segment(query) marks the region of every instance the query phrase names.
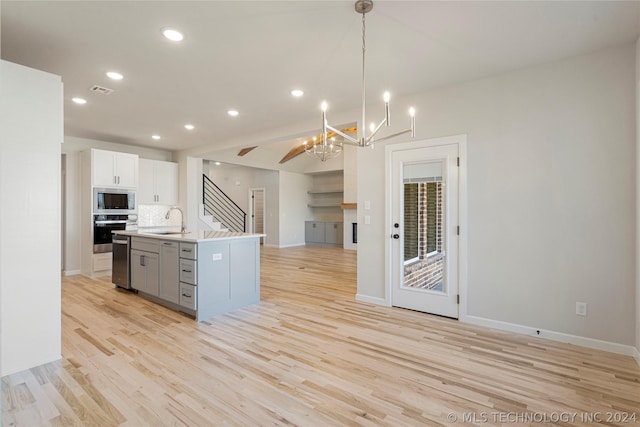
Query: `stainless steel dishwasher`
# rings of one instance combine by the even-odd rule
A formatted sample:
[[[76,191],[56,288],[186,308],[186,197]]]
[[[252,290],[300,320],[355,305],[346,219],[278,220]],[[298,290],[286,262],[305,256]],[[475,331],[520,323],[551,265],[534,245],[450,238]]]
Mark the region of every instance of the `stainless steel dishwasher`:
[[[126,289],[131,289],[129,268],[130,246],[130,237],[114,234],[112,241],[113,245],[112,254],[112,282],[118,287]]]

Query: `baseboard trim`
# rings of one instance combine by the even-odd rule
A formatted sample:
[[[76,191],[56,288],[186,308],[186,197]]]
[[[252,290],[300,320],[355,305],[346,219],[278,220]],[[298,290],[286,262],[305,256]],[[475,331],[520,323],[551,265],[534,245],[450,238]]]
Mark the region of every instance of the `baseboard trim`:
[[[281,248],[285,248],[296,247],[305,246],[305,243],[299,243],[283,245],[279,245],[263,243],[262,247],[281,249]]]
[[[384,298],[379,298],[361,294],[356,294],[356,301],[364,302],[379,305],[388,306]]]
[[[64,270],[63,273],[64,276],[70,276],[77,275],[81,274],[81,270]]]
[[[298,243],[292,244],[283,245],[277,246],[280,248],[285,248],[296,247],[305,246],[305,244],[303,241],[302,243]]]
[[[554,331],[538,329],[522,325],[474,316],[467,315],[459,319],[463,322],[486,327],[511,332],[538,337],[585,347],[635,357],[638,362],[637,348],[631,346],[590,338]]]
[[[635,346],[633,356],[639,366],[640,366],[640,350],[636,347]]]
[[[50,363],[55,362],[62,359],[62,356],[59,354],[48,358],[40,359],[31,366],[27,367],[15,368],[5,372],[1,372],[0,377],[3,377],[21,372],[40,366]]]

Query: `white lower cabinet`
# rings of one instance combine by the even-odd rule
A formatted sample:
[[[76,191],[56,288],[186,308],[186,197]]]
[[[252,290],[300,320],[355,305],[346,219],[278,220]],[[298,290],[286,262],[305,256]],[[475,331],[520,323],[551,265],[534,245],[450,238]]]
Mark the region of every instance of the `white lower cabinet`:
[[[96,274],[94,273],[110,270],[112,269],[112,253],[105,253],[93,254],[92,261],[92,273]]]

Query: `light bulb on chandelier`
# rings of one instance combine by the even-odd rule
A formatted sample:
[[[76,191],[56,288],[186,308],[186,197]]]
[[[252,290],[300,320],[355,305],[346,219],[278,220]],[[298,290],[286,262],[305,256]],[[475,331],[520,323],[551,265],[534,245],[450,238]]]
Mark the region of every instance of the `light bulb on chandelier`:
[[[314,137],[314,143],[310,146],[305,141],[305,151],[309,154],[317,157],[322,161],[335,157],[341,153],[343,146],[342,142],[328,142],[329,133],[340,136],[344,142],[361,147],[373,146],[373,144],[408,133],[415,138],[415,110],[412,106],[409,110],[410,122],[410,128],[381,138],[373,139],[383,126],[390,127],[390,109],[389,104],[391,96],[389,92],[385,91],[383,95],[383,99],[385,106],[385,111],[384,118],[376,127],[375,123],[371,123],[370,130],[368,137],[364,128],[366,121],[365,76],[365,54],[366,50],[365,33],[365,14],[372,10],[373,6],[372,0],[357,0],[355,3],[355,11],[362,14],[362,116],[360,124],[362,128],[359,132],[360,134],[359,138],[355,138],[328,124],[327,119],[327,114],[328,104],[324,100],[321,105],[322,115],[322,130],[321,141],[316,143]]]

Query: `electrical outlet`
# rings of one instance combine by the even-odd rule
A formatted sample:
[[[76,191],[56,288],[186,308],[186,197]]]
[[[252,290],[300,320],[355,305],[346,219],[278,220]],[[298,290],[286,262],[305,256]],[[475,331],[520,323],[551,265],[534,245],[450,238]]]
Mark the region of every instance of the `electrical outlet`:
[[[576,315],[583,316],[587,316],[587,303],[583,302],[576,302]]]

